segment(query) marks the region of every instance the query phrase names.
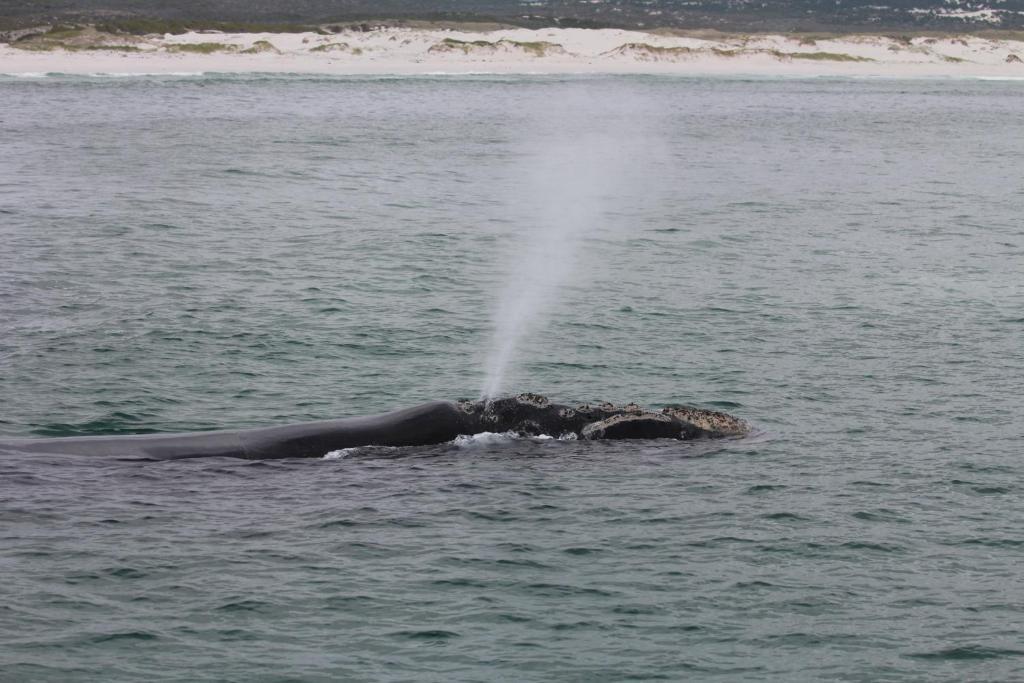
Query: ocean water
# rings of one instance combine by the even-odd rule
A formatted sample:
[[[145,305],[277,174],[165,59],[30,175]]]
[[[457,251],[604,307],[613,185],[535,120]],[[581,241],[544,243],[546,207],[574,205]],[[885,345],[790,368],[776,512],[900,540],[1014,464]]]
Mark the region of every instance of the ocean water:
[[[665,680],[1007,681],[1024,679],[1024,410],[1024,85],[1018,82],[581,77],[332,78],[208,75],[116,78],[53,76],[0,80],[0,438],[248,427],[376,412],[435,398],[477,397],[491,381],[503,392],[536,391],[560,401],[686,402],[730,411],[755,425],[752,437],[732,441],[592,443],[481,437],[420,449],[364,449],[321,460],[142,462],[0,453],[0,681],[586,681]]]

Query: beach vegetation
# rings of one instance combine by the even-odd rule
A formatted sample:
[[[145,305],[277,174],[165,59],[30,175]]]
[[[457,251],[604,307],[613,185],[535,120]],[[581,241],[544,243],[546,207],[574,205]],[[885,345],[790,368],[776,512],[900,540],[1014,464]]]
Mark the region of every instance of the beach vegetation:
[[[543,57],[550,51],[562,51],[561,45],[543,41],[528,42],[514,41],[499,41],[502,43],[506,43],[533,55],[537,57]]]
[[[356,56],[362,55],[364,52],[363,48],[357,47],[352,47],[346,43],[342,42],[333,42],[320,45],[310,49],[309,52],[314,53],[347,52]]]
[[[46,51],[71,48],[65,45],[64,41],[78,39],[85,31],[85,27],[58,24],[42,32],[34,32],[21,36],[10,45],[14,47],[25,50],[36,51]]]
[[[252,54],[269,53],[280,54],[280,52],[270,41],[264,40],[256,40],[251,47],[241,51],[242,54]]]
[[[310,49],[310,52],[322,53],[340,51],[349,51],[349,44],[341,42],[332,42],[319,45]]]
[[[78,26],[57,24],[53,26],[44,34],[47,39],[58,40],[62,40],[80,36],[86,30],[85,27]]]
[[[22,50],[31,51],[51,51],[61,49],[65,49],[63,45],[57,43],[41,42],[34,40],[25,40],[11,44],[11,47]]]
[[[101,43],[93,44],[72,44],[57,42],[29,42],[24,44],[16,44],[12,46],[24,50],[45,52],[61,50],[69,52],[88,51],[142,52],[140,48],[134,45],[120,44],[105,44]]]
[[[642,58],[658,60],[667,59],[676,59],[688,56],[696,51],[686,47],[668,47],[656,46],[645,43],[627,43],[612,51],[613,54],[631,54],[637,57]]]
[[[429,52],[461,50],[465,55],[475,48],[495,48],[495,43],[481,40],[473,41],[463,41],[451,38],[444,38],[441,42],[434,45],[429,48]]]
[[[950,63],[963,63],[967,60],[957,57],[948,55],[939,55],[941,59],[945,62]]]
[[[138,47],[134,45],[120,44],[97,44],[78,47],[67,47],[64,49],[76,50],[99,51],[105,51],[128,52],[130,53],[137,52],[143,51]]]
[[[45,35],[44,33],[34,32],[28,32],[30,33],[25,33],[5,42],[12,44],[31,41],[39,38]],[[2,39],[0,42],[4,42]]]
[[[273,23],[229,22],[217,22],[213,25],[200,28],[227,33],[299,33],[312,32],[315,28],[307,24]]]
[[[845,53],[820,52],[792,53],[786,53],[775,50],[771,50],[770,54],[779,59],[798,59],[820,61],[849,62],[871,62],[875,60],[869,58],[852,55]]]
[[[127,52],[135,52],[142,51],[135,45],[131,44],[123,38],[119,40],[115,36],[97,31],[91,27],[86,27],[58,25],[43,33],[36,33],[26,36],[11,45],[16,48],[31,51],[51,51],[62,50],[70,52],[96,50]]]
[[[189,43],[171,44],[166,46],[167,52],[180,53],[205,54],[211,54],[219,52],[235,52],[238,50],[237,46],[221,43],[207,42],[201,43]]]
[[[517,41],[505,39],[493,42],[483,40],[465,41],[450,38],[446,38],[429,48],[428,52],[445,52],[460,50],[465,54],[480,50],[487,50],[492,51],[502,48],[511,48],[520,50],[536,57],[542,57],[551,52],[559,52],[563,51],[562,45],[543,41]]]
[[[333,42],[320,45],[310,49],[309,51],[318,53],[339,52],[348,52],[353,55],[362,55],[364,51],[361,47],[352,47],[343,42]]]
[[[211,31],[227,33],[296,33],[314,31],[315,27],[307,24],[248,22],[208,21],[199,20],[187,21],[141,17],[123,17],[125,18],[110,19],[96,24],[97,29],[104,32],[137,35],[167,34],[180,35],[193,31]]]
[[[173,20],[153,19],[142,17],[129,17],[105,21],[96,25],[97,29],[108,33],[138,35],[164,34],[179,35],[186,33],[191,29],[182,22]]]

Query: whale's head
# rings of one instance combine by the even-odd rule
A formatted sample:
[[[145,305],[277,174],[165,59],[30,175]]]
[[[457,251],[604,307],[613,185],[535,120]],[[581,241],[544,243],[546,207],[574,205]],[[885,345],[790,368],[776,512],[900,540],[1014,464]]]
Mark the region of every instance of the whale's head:
[[[707,436],[716,437],[744,436],[750,432],[750,426],[743,420],[722,412],[681,405],[671,405],[662,409],[661,413],[700,430]]]
[[[583,439],[642,439],[659,438],[692,439],[706,437],[742,436],[750,431],[745,422],[728,414],[689,406],[672,405],[659,411],[647,410],[634,403],[619,407],[611,403],[585,404],[574,407],[553,403],[544,396],[526,393],[516,396],[470,401],[460,401],[458,405],[474,429],[493,432],[513,432],[525,435],[573,436]]]
[[[517,396],[459,402],[459,407],[480,424],[482,430],[496,432],[514,432],[527,435],[560,435],[567,431],[575,431],[566,421],[565,406],[554,406],[546,397],[535,394],[521,394]]]

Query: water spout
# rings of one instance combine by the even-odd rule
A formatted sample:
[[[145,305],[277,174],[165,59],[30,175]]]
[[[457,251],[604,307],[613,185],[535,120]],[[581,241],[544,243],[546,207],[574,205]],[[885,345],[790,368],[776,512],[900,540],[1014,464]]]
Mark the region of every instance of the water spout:
[[[574,275],[578,254],[586,236],[602,219],[602,205],[607,183],[607,159],[602,158],[607,147],[595,139],[571,143],[549,144],[529,157],[534,188],[530,195],[533,201],[522,220],[526,224],[516,236],[516,252],[507,259],[509,270],[505,287],[496,308],[491,350],[486,363],[486,376],[481,398],[486,400],[499,394],[524,338],[537,330]]]

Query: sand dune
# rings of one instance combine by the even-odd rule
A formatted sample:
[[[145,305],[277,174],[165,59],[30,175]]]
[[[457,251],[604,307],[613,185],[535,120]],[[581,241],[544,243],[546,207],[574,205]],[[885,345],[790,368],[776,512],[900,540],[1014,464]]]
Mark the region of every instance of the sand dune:
[[[816,40],[798,36],[766,35],[710,38],[615,30],[567,29],[520,29],[485,32],[384,28],[367,32],[263,34],[234,34],[211,32],[141,37],[104,34],[91,29],[56,32],[0,45],[0,74],[54,73],[288,72],[350,74],[487,73],[619,73],[814,76],[844,75],[890,77],[987,77],[1024,79],[1024,42],[971,36],[896,38],[880,36],[844,36]]]

